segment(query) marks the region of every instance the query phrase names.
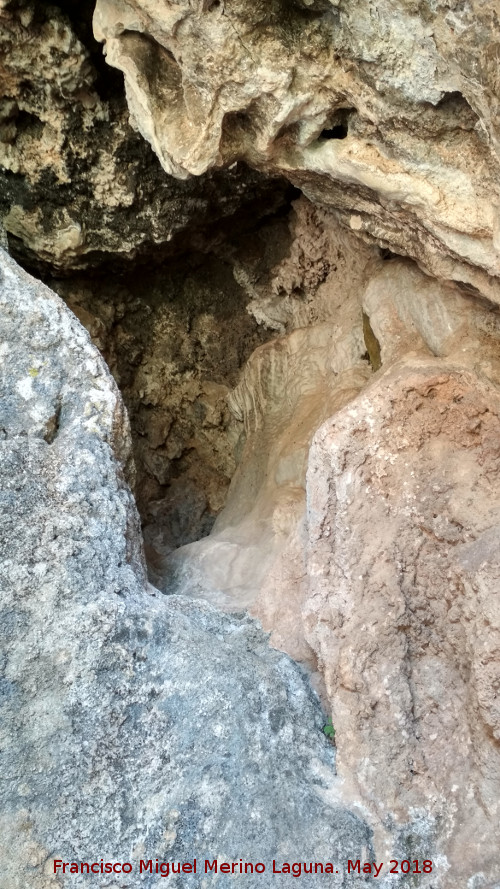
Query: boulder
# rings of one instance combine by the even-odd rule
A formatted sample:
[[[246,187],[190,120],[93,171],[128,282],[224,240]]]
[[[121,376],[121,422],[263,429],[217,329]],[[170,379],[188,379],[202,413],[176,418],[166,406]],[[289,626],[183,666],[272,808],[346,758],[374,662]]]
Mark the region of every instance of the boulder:
[[[186,872],[169,883],[179,887],[262,885],[266,877],[239,874],[239,862],[265,865],[267,875],[285,863],[334,862],[330,886],[343,886],[348,859],[373,859],[370,828],[340,801],[334,749],[321,730],[326,718],[300,669],[286,656],[270,648],[262,630],[248,616],[223,616],[206,604],[163,596],[146,582],[137,515],[127,481],[130,476],[128,423],[117,388],[87,334],[59,298],[24,272],[2,251],[0,284],[2,396],[0,400],[1,497],[0,572],[0,794],[0,884],[3,889],[50,889],[87,886],[93,877],[62,870],[63,862],[131,864],[131,871],[97,878],[108,887],[163,886],[156,864],[198,863],[197,874]],[[236,870],[203,873],[205,860],[235,864]],[[293,887],[297,877],[282,870],[280,885]],[[325,885],[321,873],[307,877],[309,886]],[[350,886],[366,885],[363,875],[353,875]],[[152,862],[152,870],[140,871],[140,862]]]
[[[339,772],[345,779],[346,798],[363,799],[376,818],[376,848],[383,846],[390,834],[394,859],[404,847],[407,858],[416,858],[421,847],[434,846],[441,886],[496,886],[500,878],[498,831],[500,788],[500,614],[498,540],[500,528],[500,397],[497,387],[468,370],[437,360],[408,358],[377,378],[355,401],[322,426],[311,445],[307,482],[307,593],[303,611],[306,638],[318,657],[337,730]]]

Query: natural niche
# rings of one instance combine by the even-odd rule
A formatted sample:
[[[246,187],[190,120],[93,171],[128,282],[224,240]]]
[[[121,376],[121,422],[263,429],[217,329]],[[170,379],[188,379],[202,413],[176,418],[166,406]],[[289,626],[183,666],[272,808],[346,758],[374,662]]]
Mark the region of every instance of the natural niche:
[[[90,0],[79,3],[0,0],[0,500],[0,791],[0,889],[160,886],[188,889],[266,885],[419,887],[429,889],[496,889],[500,884],[500,563],[500,227],[498,22],[485,4],[325,0]]]

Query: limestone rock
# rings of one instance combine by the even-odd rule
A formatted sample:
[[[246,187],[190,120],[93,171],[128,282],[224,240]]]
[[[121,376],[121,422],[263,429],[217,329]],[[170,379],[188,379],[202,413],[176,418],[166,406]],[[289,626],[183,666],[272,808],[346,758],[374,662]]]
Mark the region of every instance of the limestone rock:
[[[381,0],[374,9],[361,0],[309,4],[293,0],[263,0],[249,4],[244,0],[166,0],[97,0],[94,21],[95,36],[104,43],[108,63],[124,72],[128,104],[135,125],[152,146],[166,171],[181,178],[243,159],[256,168],[284,173],[315,202],[334,208],[345,225],[399,254],[411,256],[437,276],[457,281],[499,302],[499,112],[496,55],[500,28],[489,8],[474,0],[460,4],[415,5],[407,0]]]
[[[272,634],[273,643],[304,663],[331,712],[336,729],[343,799],[364,804],[374,831],[377,858],[429,858],[435,862],[432,886],[446,889],[461,885],[495,886],[500,877],[496,831],[500,793],[499,714],[496,699],[500,659],[500,618],[498,612],[498,561],[493,548],[499,530],[499,365],[500,317],[487,304],[467,298],[458,288],[434,281],[406,260],[377,261],[370,259],[340,316],[334,310],[335,277],[318,288],[320,306],[322,289],[330,286],[332,321],[296,330],[262,347],[252,356],[232,399],[247,423],[248,438],[226,505],[209,537],[175,553],[164,586],[211,600],[230,611],[246,605]],[[323,408],[331,414],[309,445]],[[319,359],[323,334],[328,344],[326,358]],[[372,350],[369,364],[361,349]]]
[[[139,860],[182,861],[263,861],[270,872],[273,860],[332,860],[340,866],[328,885],[343,886],[347,859],[373,859],[368,826],[339,802],[333,748],[321,733],[324,716],[298,667],[285,656],[269,648],[266,637],[250,618],[222,616],[206,605],[182,599],[166,599],[146,584],[134,504],[123,475],[129,455],[128,425],[115,384],[88,336],[58,297],[23,272],[2,251],[0,280],[2,397],[0,401],[0,463],[2,498],[0,548],[0,706],[2,712],[0,754],[0,884],[3,889],[55,889],[63,883],[54,873],[54,860],[132,862],[133,872],[108,882],[108,886],[158,886],[160,876],[139,873]],[[240,874],[199,875],[171,880],[176,887],[240,886]],[[66,887],[83,887],[90,877],[65,873]],[[308,876],[308,886],[324,886],[324,876]],[[245,877],[248,886],[261,886],[263,876]],[[349,879],[352,886],[366,885],[363,875]],[[297,878],[283,875],[280,884],[291,887]]]
[[[130,127],[121,79],[102,63],[102,54],[91,33],[92,3],[66,4],[70,17],[55,5],[24,2],[3,2],[0,10],[0,211],[13,253],[32,265],[42,262],[56,269],[86,268],[108,259],[125,259],[155,252],[175,253],[178,235],[183,236],[183,250],[189,242],[204,241],[203,231],[216,221],[222,223],[246,203],[250,219],[280,204],[284,187],[240,167],[212,174],[183,184],[166,175],[148,144]],[[212,231],[205,239],[214,240]]]
[[[345,792],[363,798],[379,823],[376,844],[383,847],[391,833],[400,849],[409,834],[424,835],[442,857],[436,886],[497,885],[500,875],[497,832],[500,792],[500,713],[497,697],[500,675],[500,608],[497,549],[500,517],[499,477],[500,397],[497,388],[471,372],[438,360],[408,359],[375,380],[360,397],[325,424],[313,439],[308,472],[307,553],[308,592],[303,611],[307,640],[318,654],[337,730],[339,773],[346,779]]]
[[[293,238],[288,252],[259,289],[255,286],[249,311],[269,326],[278,327],[289,332],[258,347],[249,359],[229,397],[229,406],[240,427],[242,442],[239,463],[232,480],[225,507],[219,515],[210,536],[177,550],[166,563],[162,588],[205,597],[222,608],[253,608],[261,620],[271,607],[287,626],[285,649],[293,656],[308,662],[302,629],[290,584],[276,584],[273,573],[305,510],[305,479],[310,440],[319,425],[358,393],[372,373],[366,354],[360,300],[372,265],[376,260],[375,253],[338,225],[331,215],[315,208],[302,197],[294,206]],[[263,620],[266,628],[277,632],[277,620]]]
[[[303,417],[303,441],[286,458],[286,478],[280,468],[279,538],[283,540],[285,504],[304,500],[305,443],[337,402],[324,396],[325,377],[335,386],[339,366],[348,367],[353,348],[356,362],[365,351],[358,297],[365,283],[365,268],[378,254],[340,226],[329,212],[317,208],[301,196],[286,216],[277,215],[259,222],[252,230],[225,234],[207,255],[198,250],[156,266],[139,264],[122,274],[86,273],[48,279],[89,331],[119,386],[129,413],[137,472],[134,490],[142,522],[151,581],[161,584],[162,559],[175,548],[207,536],[225,504],[227,492],[238,463],[249,465],[245,455],[253,450],[260,481],[267,470],[269,495],[279,451],[278,438],[285,442],[292,416],[291,403],[300,401],[302,389],[319,391],[313,421]],[[243,468],[231,494],[233,504],[239,502],[239,516],[253,509],[255,485]],[[295,336],[257,353],[243,369],[255,349],[285,331]],[[354,384],[358,389],[370,371],[364,360]],[[272,423],[263,417],[274,402]],[[345,355],[332,357],[339,344]],[[274,535],[266,533],[265,547]]]

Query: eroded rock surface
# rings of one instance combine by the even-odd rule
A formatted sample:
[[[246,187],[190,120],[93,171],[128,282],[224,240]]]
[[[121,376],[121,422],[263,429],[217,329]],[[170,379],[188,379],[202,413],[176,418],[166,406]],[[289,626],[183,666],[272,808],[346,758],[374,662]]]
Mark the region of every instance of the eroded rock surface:
[[[102,65],[102,52],[91,36],[92,3],[51,4],[3,0],[0,9],[0,210],[13,252],[24,261],[63,270],[97,265],[107,259],[117,260],[146,255],[162,250],[167,254],[178,251],[177,240],[182,237],[184,251],[188,245],[210,242],[216,233],[206,230],[216,222],[221,226],[245,204],[250,219],[281,203],[284,187],[246,169],[236,168],[183,183],[165,174],[149,145],[130,127],[121,77]]]
[[[230,408],[244,430],[244,444],[225,507],[209,538],[177,552],[166,575],[166,588],[171,588],[173,569],[176,587],[190,594],[197,589],[224,607],[251,606],[274,634],[275,641],[297,657],[303,637],[299,607],[288,608],[298,589],[288,573],[296,560],[289,549],[289,538],[295,536],[305,509],[305,482],[310,442],[321,423],[357,395],[381,365],[386,368],[411,353],[450,358],[500,384],[500,368],[497,357],[500,334],[499,314],[486,304],[465,296],[457,287],[441,285],[409,262],[396,258],[386,261],[341,227],[333,214],[316,208],[303,198],[295,204],[294,235],[287,256],[275,267],[273,276],[248,307],[262,322],[282,329],[283,335],[261,346],[253,353],[229,399]],[[297,580],[303,569],[297,566]]]
[[[248,440],[225,507],[209,537],[176,552],[165,578],[165,587],[208,599],[229,610],[247,606],[272,633],[273,643],[306,664],[318,689],[333,713],[345,799],[362,801],[370,813],[378,857],[434,857],[439,866],[434,886],[494,885],[499,878],[496,827],[500,786],[497,692],[500,651],[496,556],[490,548],[498,537],[499,382],[500,316],[489,304],[465,296],[457,287],[440,284],[403,259],[383,261],[366,253],[364,270],[343,304],[341,283],[331,271],[315,294],[319,306],[328,292],[332,320],[293,331],[261,347],[252,357],[232,398],[248,426]],[[331,415],[309,444],[323,410]],[[337,231],[331,226],[330,249]]]
[[[325,424],[316,435],[311,452],[308,475],[307,550],[308,597],[303,610],[307,640],[318,653],[338,732],[338,768],[350,786],[346,789],[376,812],[381,831],[403,836],[426,825],[429,839],[446,858],[448,869],[442,885],[496,885],[500,877],[497,830],[500,792],[500,712],[497,693],[500,681],[500,599],[498,593],[499,568],[496,547],[499,532],[500,400],[498,389],[476,375],[441,361],[408,360],[379,378],[358,399]]]
[[[496,54],[500,34],[493,10],[473,0],[458,5],[399,2],[308,2],[300,0],[233,0],[162,2],[155,0],[97,0],[94,21],[95,37],[104,42],[107,61],[124,73],[128,104],[136,126],[152,146],[166,171],[182,178],[244,158],[255,168],[284,173],[314,201],[334,208],[345,225],[397,253],[413,257],[434,274],[476,288],[498,303],[500,297],[498,152],[499,114]]]
[[[250,618],[222,616],[206,605],[179,598],[168,600],[147,585],[143,568],[136,510],[123,475],[129,453],[128,427],[116,386],[80,324],[55,295],[24,273],[2,251],[0,288],[2,389],[0,429],[2,492],[0,662],[1,749],[0,882],[2,889],[52,889],[88,885],[88,876],[53,876],[53,859],[68,861],[131,861],[135,872],[118,878],[121,887],[158,886],[158,875],[137,876],[140,859],[254,861],[326,859],[339,862],[339,873],[329,878],[331,886],[343,886],[346,858],[372,858],[369,828],[339,802],[333,749],[320,732],[324,717],[300,670],[285,656],[269,648],[266,637]],[[171,879],[175,887],[240,886],[241,875],[203,875]],[[308,876],[308,885],[324,885],[324,876]],[[261,885],[262,876],[245,877],[249,886]],[[295,876],[281,876],[283,886],[295,885]],[[367,885],[363,876],[350,879],[350,886]]]

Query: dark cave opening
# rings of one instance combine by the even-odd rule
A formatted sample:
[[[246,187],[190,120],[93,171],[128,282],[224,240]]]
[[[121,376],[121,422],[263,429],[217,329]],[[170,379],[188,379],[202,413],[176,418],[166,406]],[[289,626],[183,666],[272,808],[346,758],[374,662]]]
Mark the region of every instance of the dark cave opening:
[[[340,140],[347,138],[349,131],[349,123],[351,116],[357,112],[352,108],[343,108],[337,110],[332,117],[328,124],[321,132],[319,138],[321,140],[331,140],[335,139]]]
[[[136,475],[134,493],[140,515],[151,582],[155,583],[157,569],[173,550],[208,535],[223,506],[242,446],[243,427],[230,413],[227,398],[252,352],[276,334],[260,325],[246,310],[250,295],[235,277],[234,269],[244,267],[253,281],[263,280],[287,252],[290,243],[289,214],[298,189],[287,188],[280,201],[274,195],[265,214],[263,201],[256,218],[254,201],[217,226],[218,239],[198,237],[191,243],[184,232],[176,253],[165,255],[160,247],[132,262],[103,263],[97,267],[58,274],[46,267],[42,279],[63,298],[90,334],[119,386],[130,419]],[[28,269],[39,276],[41,269]]]
[[[319,138],[327,140],[330,139],[345,139],[348,134],[348,129],[347,125],[342,123],[327,129],[322,130]]]

